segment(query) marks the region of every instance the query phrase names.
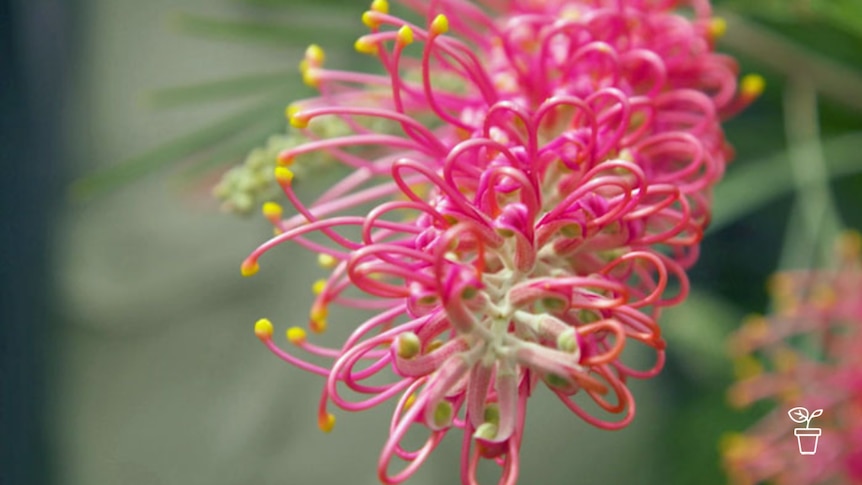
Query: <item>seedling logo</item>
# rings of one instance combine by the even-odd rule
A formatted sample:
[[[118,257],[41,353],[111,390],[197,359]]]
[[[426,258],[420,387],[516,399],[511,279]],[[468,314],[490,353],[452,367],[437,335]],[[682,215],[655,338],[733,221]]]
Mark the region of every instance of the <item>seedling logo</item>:
[[[803,455],[814,455],[817,450],[818,441],[821,434],[821,428],[811,428],[810,425],[811,420],[822,415],[824,410],[818,409],[811,413],[804,407],[796,407],[788,411],[789,418],[797,423],[805,423],[805,428],[795,428],[794,433],[798,441],[799,452]]]

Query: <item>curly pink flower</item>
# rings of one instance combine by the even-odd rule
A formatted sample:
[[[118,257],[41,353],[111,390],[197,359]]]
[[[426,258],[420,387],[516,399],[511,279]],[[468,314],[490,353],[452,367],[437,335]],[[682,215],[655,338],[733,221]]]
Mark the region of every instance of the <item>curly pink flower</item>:
[[[741,379],[731,390],[729,396],[731,403],[737,406],[747,406],[756,401],[768,400],[776,404],[775,409],[744,434],[729,435],[724,442],[724,461],[732,482],[743,485],[767,482],[781,485],[854,484],[862,482],[862,262],[859,257],[862,239],[857,233],[843,236],[840,244],[842,256],[837,269],[778,274],[771,286],[777,310],[769,317],[753,317],[730,340]],[[786,412],[797,406],[824,410],[815,423],[822,430],[815,455],[801,456],[792,423]]]
[[[310,46],[301,67],[305,82],[319,89],[321,96],[288,107],[291,124],[313,138],[309,125],[326,116],[346,126],[347,134],[309,142],[283,152],[275,175],[298,214],[284,219],[281,207],[271,202],[263,208],[279,234],[253,252],[243,264],[243,274],[254,274],[263,253],[290,240],[318,253],[332,274],[316,285],[309,328],[322,332],[332,305],[373,313],[337,349],[315,346],[299,326],[288,330],[288,340],[309,354],[307,361],[275,346],[269,320],[259,321],[255,333],[281,359],[327,378],[319,409],[319,425],[327,432],[335,424],[328,403],[350,411],[364,410],[400,395],[377,469],[382,483],[401,483],[413,473],[452,427],[463,430],[461,482],[473,484],[480,459],[493,459],[503,467],[500,483],[515,484],[528,398],[541,380],[574,414],[602,429],[619,429],[634,419],[635,403],[625,381],[656,376],[664,364],[664,344],[656,321],[662,308],[682,302],[689,291],[685,269],[694,263],[710,213],[710,187],[720,179],[730,154],[718,118],[740,109],[758,94],[763,81],[749,77],[737,96],[737,67],[731,59],[712,53],[713,37],[720,29],[705,1],[693,1],[694,21],[676,13],[677,1],[484,1],[481,6],[465,0],[402,1],[427,18],[427,25],[416,25],[390,14],[387,2],[376,0],[362,18],[371,31],[356,42],[356,50],[377,57],[386,74],[368,74],[325,69],[322,49]],[[293,160],[312,152],[323,152],[355,170],[309,205],[301,202],[291,188]],[[634,370],[622,360],[623,349],[636,342],[656,352],[653,366]],[[427,442],[417,450],[403,449],[401,440],[413,425],[428,429]],[[408,464],[396,472],[390,462],[397,457]],[[327,237],[327,245],[307,237],[313,233]]]

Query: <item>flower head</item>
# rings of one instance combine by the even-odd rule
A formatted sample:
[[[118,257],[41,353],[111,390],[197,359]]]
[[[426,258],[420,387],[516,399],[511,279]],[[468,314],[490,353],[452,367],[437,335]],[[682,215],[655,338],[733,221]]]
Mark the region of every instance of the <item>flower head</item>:
[[[281,350],[272,340],[268,320],[257,334],[282,359],[327,378],[318,413],[321,428],[329,432],[334,422],[328,403],[350,411],[366,409],[400,395],[378,466],[380,481],[397,484],[412,475],[451,428],[463,430],[462,482],[474,483],[479,459],[493,459],[503,467],[500,483],[515,483],[528,396],[543,382],[572,412],[597,427],[616,430],[629,424],[636,408],[626,380],[656,376],[664,363],[664,344],[656,321],[662,308],[681,302],[688,292],[685,270],[697,259],[699,243],[710,214],[710,188],[721,176],[730,154],[718,118],[741,108],[753,93],[736,94],[736,64],[712,52],[714,29],[707,1],[693,1],[694,21],[674,13],[675,1],[488,1],[478,5],[465,0],[402,1],[427,19],[423,26],[391,15],[387,1],[375,0],[362,19],[371,31],[356,41],[356,51],[377,57],[385,73],[380,75],[326,69],[320,48],[310,48],[300,67],[304,80],[320,90],[320,97],[292,104],[287,111],[291,124],[313,140],[281,152],[275,176],[297,214],[286,219],[272,205],[264,210],[279,234],[253,252],[243,265],[245,275],[255,272],[262,253],[290,240],[315,251],[332,274],[316,286],[308,327],[318,333],[327,327],[328,308],[334,305],[373,312],[336,350],[314,346],[300,327],[288,331],[289,342],[332,363],[323,367]],[[310,204],[302,203],[292,189],[291,164],[313,153],[326,153],[354,171]],[[656,357],[650,369],[635,369],[624,363],[623,350],[634,343],[651,348]],[[316,140],[312,127],[326,118],[347,127],[347,134]],[[413,425],[429,430],[424,446],[406,451],[400,442]],[[408,464],[394,473],[390,463],[395,456]],[[326,245],[306,237],[314,232],[328,237]],[[344,388],[367,397],[349,401]]]
[[[778,274],[769,285],[775,302],[775,310],[770,317],[753,317],[731,339],[731,348],[736,358],[740,381],[729,391],[731,403],[742,407],[763,399],[775,403],[776,408],[743,435],[729,436],[724,443],[725,465],[734,483],[751,484],[772,481],[780,484],[859,483],[862,478],[862,337],[862,265],[859,234],[850,233],[840,239],[837,269]],[[816,454],[800,458],[792,422],[786,412],[799,407],[823,410],[816,422],[823,432]],[[811,416],[799,416],[799,422],[810,423]]]

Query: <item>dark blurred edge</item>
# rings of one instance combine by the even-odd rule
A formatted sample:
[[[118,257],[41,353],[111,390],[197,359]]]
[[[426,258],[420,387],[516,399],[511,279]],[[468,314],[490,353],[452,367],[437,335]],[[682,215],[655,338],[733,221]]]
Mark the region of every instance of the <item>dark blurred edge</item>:
[[[77,1],[69,0],[0,0],[0,168],[0,262],[0,437],[0,485],[39,485],[53,482],[51,445],[46,424],[47,371],[52,363],[47,359],[51,329],[57,315],[52,302],[56,293],[49,244],[63,200],[62,147],[61,119],[64,92],[69,84],[71,14]]]

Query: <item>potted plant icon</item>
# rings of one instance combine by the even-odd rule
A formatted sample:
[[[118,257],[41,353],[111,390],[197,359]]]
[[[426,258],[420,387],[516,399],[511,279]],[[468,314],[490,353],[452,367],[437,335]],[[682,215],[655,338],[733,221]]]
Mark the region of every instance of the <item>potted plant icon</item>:
[[[819,438],[821,434],[821,428],[811,428],[810,423],[813,418],[823,415],[823,409],[818,409],[811,413],[804,407],[796,407],[788,411],[789,418],[797,423],[806,423],[806,428],[795,428],[794,433],[798,441],[799,452],[803,455],[812,455],[816,453]]]

